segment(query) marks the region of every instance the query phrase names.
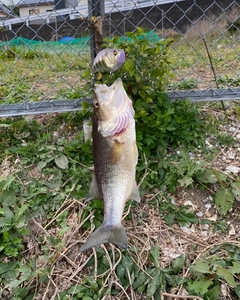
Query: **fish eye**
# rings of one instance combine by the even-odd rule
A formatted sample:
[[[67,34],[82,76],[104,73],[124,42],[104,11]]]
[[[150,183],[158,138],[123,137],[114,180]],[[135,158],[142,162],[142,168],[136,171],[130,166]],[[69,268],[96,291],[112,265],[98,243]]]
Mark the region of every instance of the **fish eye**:
[[[96,99],[96,101],[94,101],[94,107],[97,108],[99,107],[99,103]]]
[[[116,51],[118,50],[114,50],[113,52],[115,56],[116,56],[118,52]]]

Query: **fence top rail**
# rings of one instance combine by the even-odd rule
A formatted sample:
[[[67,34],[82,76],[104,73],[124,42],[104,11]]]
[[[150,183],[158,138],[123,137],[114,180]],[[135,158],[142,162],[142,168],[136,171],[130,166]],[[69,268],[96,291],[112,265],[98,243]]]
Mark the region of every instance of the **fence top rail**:
[[[6,104],[0,105],[0,117],[6,117],[28,115],[40,114],[49,113],[77,111],[82,110],[82,102],[92,103],[92,98],[82,99],[68,100],[64,99],[60,100],[52,100],[40,102],[36,102],[16,104]],[[227,101],[240,100],[240,88],[229,88],[227,89],[220,89],[198,90],[185,91],[169,92],[168,94],[170,101],[179,101],[187,99],[191,102],[202,102],[223,101]]]

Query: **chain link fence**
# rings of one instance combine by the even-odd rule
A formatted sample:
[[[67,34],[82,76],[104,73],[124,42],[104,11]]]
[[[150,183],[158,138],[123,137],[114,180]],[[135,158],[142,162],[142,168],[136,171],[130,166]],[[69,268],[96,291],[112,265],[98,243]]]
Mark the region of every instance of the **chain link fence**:
[[[0,1],[0,116],[9,116],[53,112],[72,111],[81,109],[83,100],[90,101],[92,91],[83,89],[86,82],[82,75],[88,69],[99,48],[98,41],[105,37],[120,35],[124,37],[126,32],[135,30],[138,25],[145,30],[151,32],[160,39],[171,37],[173,41],[170,51],[172,61],[171,65],[173,76],[169,81],[168,92],[171,99],[188,99],[195,101],[240,100],[240,0],[99,0],[26,0],[18,2],[11,0]]]

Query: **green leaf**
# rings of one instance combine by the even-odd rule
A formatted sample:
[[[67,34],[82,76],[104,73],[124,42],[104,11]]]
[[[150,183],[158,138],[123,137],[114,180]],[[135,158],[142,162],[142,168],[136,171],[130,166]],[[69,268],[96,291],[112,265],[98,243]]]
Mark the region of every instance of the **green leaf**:
[[[213,280],[207,279],[208,280],[201,279],[203,280],[196,280],[191,283],[188,283],[188,288],[190,291],[194,291],[197,294],[203,295],[208,292],[209,285],[210,287],[213,282],[211,281]]]
[[[5,192],[4,190],[0,196],[0,203],[1,203],[6,206],[9,206],[15,203],[16,201],[16,196],[13,190],[7,191],[5,189]]]
[[[192,264],[191,269],[197,272],[205,274],[206,273],[210,273],[210,268],[208,262],[203,262],[200,260],[196,260],[195,265],[193,265]]]
[[[3,227],[3,229],[6,223],[6,221],[5,217],[0,217],[0,227]],[[0,248],[0,250],[1,250],[1,249]]]
[[[233,266],[227,270],[232,274],[240,274],[240,263],[236,262],[233,262]]]
[[[226,282],[230,284],[231,286],[236,287],[237,285],[232,274],[231,273],[231,272],[226,269],[222,267],[218,267],[216,273],[219,277],[223,278]]]
[[[160,256],[159,247],[157,246],[152,246],[150,252],[151,255],[153,259],[152,259],[155,265],[159,268],[160,266]]]
[[[188,223],[198,223],[199,221],[198,219],[193,212],[183,211],[181,208],[180,211],[176,213],[176,218],[180,224],[181,223],[183,226],[186,225]]]
[[[235,196],[236,197],[240,197],[240,181],[236,181],[231,183],[232,189],[232,191]]]
[[[14,261],[15,262],[1,263],[0,264],[0,274],[3,274],[11,270],[15,269],[18,264],[18,262]]]
[[[15,288],[19,286],[24,280],[20,280],[16,279],[10,282],[10,283],[6,285],[6,288]]]
[[[146,279],[146,274],[144,272],[140,272],[137,277],[136,281],[133,282],[133,289],[138,289],[138,287],[142,285],[142,283],[143,285]]]
[[[240,300],[240,285],[238,285],[238,286],[234,288],[234,292],[236,293]]]
[[[184,265],[184,260],[183,256],[181,256],[173,260],[172,265],[174,274],[178,274],[182,269]]]
[[[139,34],[143,34],[144,32],[142,28],[138,26],[137,25],[136,29],[138,33]]]
[[[183,178],[178,180],[178,181],[182,187],[187,187],[193,184],[193,180],[191,176],[190,178],[188,175],[184,176]]]
[[[89,108],[89,104],[85,101],[82,101],[82,108],[84,109],[88,109]]]
[[[206,296],[207,296],[206,299],[213,300],[219,300],[220,297],[221,287],[219,283],[217,283],[214,287],[210,289]]]
[[[1,180],[0,183],[0,190],[5,190],[10,186],[12,182],[15,178],[13,175],[9,174],[6,179],[7,180]]]
[[[55,162],[58,167],[62,169],[67,169],[68,167],[68,158],[63,154],[61,153],[56,156],[58,157],[55,157]]]
[[[154,273],[153,278],[149,283],[147,287],[147,299],[151,299],[151,298],[159,287],[160,285],[160,278],[161,272],[158,268]]]
[[[230,189],[228,188],[219,188],[216,193],[215,196],[215,200],[216,208],[220,215],[224,215],[232,208],[234,201],[234,196]]]
[[[5,222],[7,226],[7,223],[10,223],[14,216],[14,213],[10,210],[8,206],[5,205],[3,209],[4,210]]]
[[[133,60],[129,59],[125,62],[125,63],[124,65],[126,70],[128,71],[130,76],[133,76],[134,74],[134,64]]]
[[[14,207],[14,211],[16,215],[17,218],[19,218],[23,215],[26,210],[28,210],[29,206],[28,204],[21,204],[21,205],[19,208],[16,204]]]
[[[215,176],[212,171],[213,170],[207,169],[200,173],[201,174],[196,175],[196,178],[203,183],[210,183],[212,184],[217,182],[217,180]]]
[[[223,189],[225,186],[225,184],[227,180],[228,176],[224,174],[220,171],[215,169],[212,169],[212,170],[214,174],[217,179],[217,180],[220,184]]]
[[[48,162],[46,161],[40,161],[37,165],[37,167],[40,171],[46,166]]]
[[[88,289],[86,286],[82,285],[75,285],[68,289],[68,293],[70,293],[72,295],[78,294],[78,293],[87,291]]]

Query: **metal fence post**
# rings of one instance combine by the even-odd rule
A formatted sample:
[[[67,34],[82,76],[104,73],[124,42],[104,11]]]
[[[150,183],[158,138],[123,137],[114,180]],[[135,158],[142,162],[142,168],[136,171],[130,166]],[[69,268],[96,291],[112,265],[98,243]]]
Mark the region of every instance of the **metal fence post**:
[[[99,44],[101,44],[101,36],[103,37],[104,36],[103,27],[103,20],[105,13],[105,7],[104,9],[105,1],[103,0],[90,0],[88,1],[88,5],[89,19],[91,20],[92,24],[89,28],[90,34],[90,44],[91,60],[93,61],[99,51]]]

